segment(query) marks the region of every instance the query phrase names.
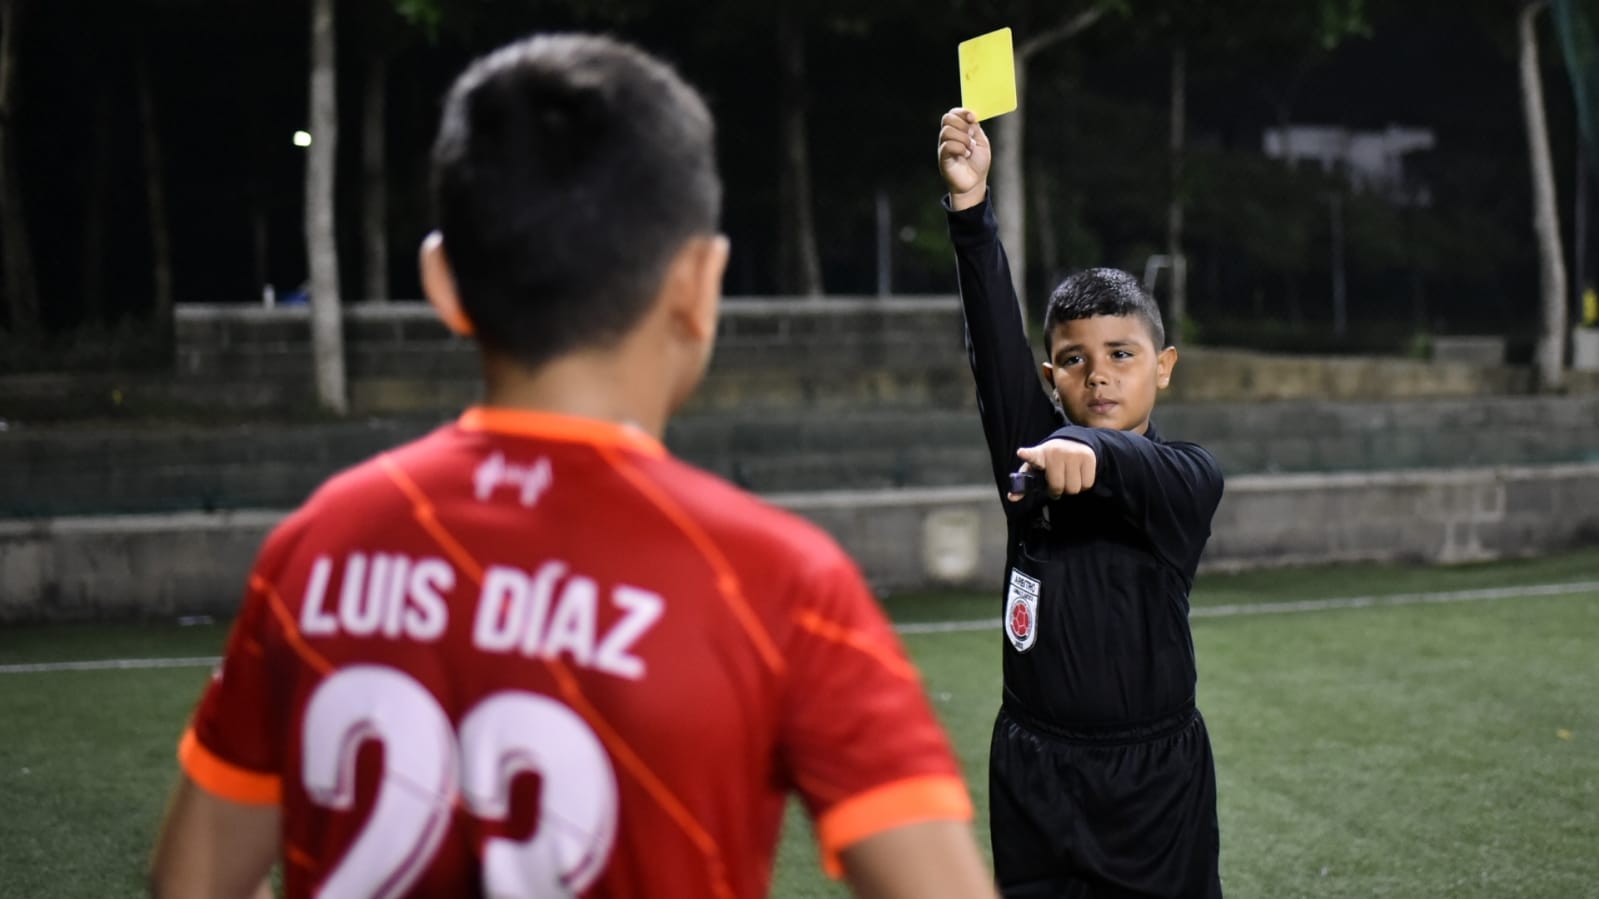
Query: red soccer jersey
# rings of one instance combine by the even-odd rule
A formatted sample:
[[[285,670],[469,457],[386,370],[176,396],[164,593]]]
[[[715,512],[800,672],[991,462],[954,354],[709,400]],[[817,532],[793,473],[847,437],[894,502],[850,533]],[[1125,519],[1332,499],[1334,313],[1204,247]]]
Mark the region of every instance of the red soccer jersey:
[[[184,770],[204,789],[232,801],[282,804],[285,876],[290,896],[523,895],[759,897],[766,895],[785,794],[796,790],[815,819],[825,857],[885,829],[921,820],[970,819],[969,798],[913,668],[846,554],[819,530],[669,456],[660,443],[630,428],[548,414],[474,408],[452,425],[335,477],[267,538],[220,670],[203,697],[179,751]]]

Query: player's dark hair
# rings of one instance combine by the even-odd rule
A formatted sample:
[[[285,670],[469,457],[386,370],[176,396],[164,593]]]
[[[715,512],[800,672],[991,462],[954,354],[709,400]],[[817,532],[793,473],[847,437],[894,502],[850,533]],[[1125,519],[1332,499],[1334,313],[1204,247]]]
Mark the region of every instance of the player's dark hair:
[[[714,234],[719,226],[721,184],[715,161],[713,120],[702,98],[667,65],[635,47],[607,37],[567,34],[532,36],[478,59],[458,78],[447,97],[432,154],[432,186],[435,211],[463,308],[483,346],[532,367],[580,347],[606,346],[633,327],[656,295],[669,262],[689,238]]]
[[[1061,282],[1051,294],[1046,310],[1044,322],[1046,350],[1051,350],[1050,343],[1055,328],[1059,323],[1098,316],[1135,316],[1143,318],[1157,351],[1167,345],[1162,317],[1156,302],[1133,275],[1121,270],[1109,268],[1091,268],[1071,275]]]

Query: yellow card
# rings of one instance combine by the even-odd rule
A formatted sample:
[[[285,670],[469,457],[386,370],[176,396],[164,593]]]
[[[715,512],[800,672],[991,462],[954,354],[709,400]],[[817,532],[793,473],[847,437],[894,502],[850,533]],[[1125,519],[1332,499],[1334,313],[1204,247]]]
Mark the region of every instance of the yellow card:
[[[1007,27],[961,42],[958,46],[959,65],[961,77],[962,105],[974,113],[979,121],[1013,111],[1018,105],[1011,29]]]

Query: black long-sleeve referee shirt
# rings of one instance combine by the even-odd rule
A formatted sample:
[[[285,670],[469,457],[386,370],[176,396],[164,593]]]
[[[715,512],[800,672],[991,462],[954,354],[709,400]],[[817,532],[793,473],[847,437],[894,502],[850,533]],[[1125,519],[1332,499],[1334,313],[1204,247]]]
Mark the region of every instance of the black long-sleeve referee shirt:
[[[1003,684],[1006,709],[1044,725],[1066,729],[1131,727],[1179,713],[1192,705],[1197,675],[1188,615],[1190,589],[1224,483],[1212,454],[1195,444],[1163,441],[1152,422],[1145,434],[1073,426],[1045,393],[1018,309],[1008,264],[990,202],[959,212],[948,209],[949,230],[956,255],[969,355],[994,476],[1008,519]],[[1092,446],[1099,462],[1093,491],[1052,501],[1040,490],[1013,504],[1005,499],[1011,473],[1021,466],[1015,451],[1055,436]]]

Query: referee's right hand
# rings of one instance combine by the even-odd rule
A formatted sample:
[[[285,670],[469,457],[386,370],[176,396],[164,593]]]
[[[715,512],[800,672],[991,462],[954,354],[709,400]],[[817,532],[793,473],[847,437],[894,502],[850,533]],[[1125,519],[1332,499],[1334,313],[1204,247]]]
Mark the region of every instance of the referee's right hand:
[[[957,106],[943,115],[939,134],[938,153],[940,170],[949,189],[951,204],[955,210],[967,209],[980,203],[986,198],[986,181],[992,158],[990,143],[973,113]]]
[[[1092,490],[1096,482],[1098,458],[1093,448],[1083,443],[1066,439],[1054,438],[1036,446],[1017,449],[1017,457],[1023,460],[1022,471],[1036,470],[1043,471],[1049,497],[1056,500],[1063,495],[1074,495]],[[1013,502],[1019,501],[1023,495],[1012,493],[1006,497]]]

